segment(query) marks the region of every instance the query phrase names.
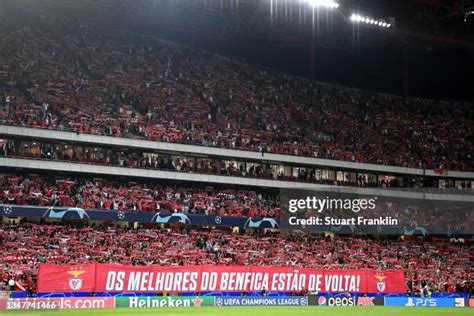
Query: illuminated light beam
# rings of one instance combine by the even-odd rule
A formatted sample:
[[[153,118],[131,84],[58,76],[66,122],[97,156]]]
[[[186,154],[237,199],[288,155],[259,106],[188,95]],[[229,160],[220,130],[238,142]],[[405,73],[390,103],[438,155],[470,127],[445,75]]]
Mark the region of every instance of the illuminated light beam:
[[[337,9],[339,6],[339,4],[332,0],[306,0],[306,4],[307,2],[311,7],[316,8],[322,7],[332,9]]]

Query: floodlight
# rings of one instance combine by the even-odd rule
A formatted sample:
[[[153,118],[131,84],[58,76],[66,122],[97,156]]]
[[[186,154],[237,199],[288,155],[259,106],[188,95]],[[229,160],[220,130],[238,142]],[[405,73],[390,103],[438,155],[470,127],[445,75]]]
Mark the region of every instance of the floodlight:
[[[339,6],[340,5],[333,0],[306,0],[306,1],[310,6],[314,8],[321,7],[329,8],[333,9],[337,9]]]

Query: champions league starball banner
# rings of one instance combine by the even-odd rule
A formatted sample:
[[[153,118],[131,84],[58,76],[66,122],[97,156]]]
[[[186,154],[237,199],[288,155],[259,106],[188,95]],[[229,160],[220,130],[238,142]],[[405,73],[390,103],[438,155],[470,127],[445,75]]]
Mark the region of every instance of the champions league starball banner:
[[[398,293],[406,291],[404,271],[344,270],[324,270],[287,267],[232,266],[127,266],[112,264],[60,265],[40,264],[38,276],[37,292],[72,292],[76,291],[107,292],[205,292],[210,291],[233,292],[277,291],[284,292],[298,292],[304,289],[311,292]]]
[[[91,220],[95,220],[117,222],[133,222],[163,224],[180,224],[187,225],[206,226],[210,225],[217,226],[259,228],[278,228],[280,223],[274,218],[258,218],[194,214],[175,212],[176,213],[143,211],[130,211],[104,210],[73,207],[60,207],[38,206],[20,205],[0,204],[0,216],[14,217],[43,218],[61,220],[80,220],[84,221]]]

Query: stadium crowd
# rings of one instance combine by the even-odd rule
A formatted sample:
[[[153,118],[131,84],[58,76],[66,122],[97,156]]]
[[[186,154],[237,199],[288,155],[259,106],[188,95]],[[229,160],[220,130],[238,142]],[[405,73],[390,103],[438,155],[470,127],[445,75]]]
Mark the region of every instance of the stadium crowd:
[[[41,159],[99,164],[111,166],[143,168],[167,171],[187,172],[266,179],[314,183],[332,185],[375,187],[397,187],[398,183],[393,176],[379,179],[375,177],[373,179],[361,174],[353,179],[336,180],[332,179],[325,179],[317,175],[315,168],[305,167],[295,167],[297,172],[285,172],[281,165],[258,162],[251,162],[239,161],[232,158],[214,157],[198,158],[181,154],[174,155],[150,151],[146,152],[92,147],[85,150],[83,145],[61,144],[56,144],[45,141],[30,141],[31,147],[27,144],[21,146],[22,141],[8,140],[0,140],[0,156]],[[408,183],[407,186],[416,184]]]
[[[314,157],[441,170],[474,170],[474,108],[467,104],[406,99],[323,84],[233,61],[170,43],[125,33],[114,39],[106,39],[87,25],[59,25],[54,21],[44,21],[32,27],[16,27],[0,22],[0,123],[6,124],[218,147]],[[437,291],[467,291],[467,284],[472,278],[473,246],[446,241],[389,240],[349,237],[325,237],[308,235],[248,234],[211,229],[131,228],[107,226],[73,226],[54,224],[9,224],[2,221],[0,229],[2,288],[17,289],[19,284],[34,292],[37,267],[40,262],[64,264],[95,262],[141,265],[178,265],[199,264],[297,266],[327,269],[403,269],[406,273],[409,291],[415,292],[428,286]],[[7,174],[0,177],[0,202],[7,204],[77,207],[101,209],[179,212],[225,216],[279,217],[281,211],[277,194],[246,190],[152,182],[116,181],[96,178],[28,176]],[[81,161],[114,165],[268,178],[276,176],[263,169],[244,170],[215,161],[192,167],[186,160],[165,158],[161,160],[141,154],[108,154],[102,151],[91,156],[74,156],[47,146],[42,148],[38,157],[19,152],[8,142],[0,150],[0,154],[48,159]],[[456,226],[473,227],[473,218],[460,223],[454,214],[447,214]],[[297,175],[297,180],[313,179],[309,173]]]
[[[200,51],[157,40],[124,33],[115,39],[103,38],[88,25],[59,25],[54,21],[43,21],[30,28],[5,25],[0,38],[0,123],[126,137],[138,137],[152,140],[247,150],[316,157],[381,164],[447,170],[474,170],[473,145],[474,108],[470,105],[452,102],[436,102],[407,99],[322,84],[232,61]]]
[[[123,181],[113,181],[101,178],[48,176],[36,174],[24,175],[0,174],[0,203],[15,205],[30,205],[64,207],[78,207],[86,209],[99,209],[123,211],[135,210],[168,213],[178,213],[260,218],[264,217],[279,218],[284,214],[280,205],[280,197],[277,191],[239,188],[225,188],[194,184],[185,185],[178,183],[163,182]],[[474,219],[472,208],[465,207],[463,211],[433,203],[424,203],[422,207],[416,204],[403,204],[403,199],[399,205],[397,199],[386,203],[377,203],[376,208],[364,210],[364,218],[392,217],[398,220],[398,227],[405,227],[407,232],[421,226],[423,231],[458,234],[464,234],[472,230]],[[343,218],[358,217],[359,213],[331,213],[334,218]],[[308,211],[307,216],[322,216],[316,212]],[[385,233],[391,234],[386,226]]]
[[[0,265],[6,287],[11,278],[28,288],[34,289],[37,267],[40,262],[63,264],[80,264],[89,262],[116,263],[131,265],[196,265],[201,264],[279,266],[296,266],[325,269],[403,269],[406,273],[409,292],[416,292],[427,286],[434,291],[454,292],[459,291],[469,291],[467,282],[472,279],[471,265],[474,255],[474,247],[446,241],[438,242],[414,240],[383,240],[307,235],[292,235],[286,236],[273,233],[260,234],[237,234],[220,230],[191,230],[144,228],[134,229],[109,226],[94,226],[72,227],[66,225],[25,223],[17,225],[2,223],[0,227],[0,249],[3,253]]]
[[[139,183],[131,181],[125,182],[109,181],[97,178],[65,178],[57,177],[51,178],[39,176],[2,175],[0,185],[0,201],[6,204],[52,206],[76,207],[97,209],[134,210],[172,212],[226,216],[273,217],[279,217],[281,212],[276,195],[246,190],[226,189],[217,189],[211,186],[205,187],[151,183]]]

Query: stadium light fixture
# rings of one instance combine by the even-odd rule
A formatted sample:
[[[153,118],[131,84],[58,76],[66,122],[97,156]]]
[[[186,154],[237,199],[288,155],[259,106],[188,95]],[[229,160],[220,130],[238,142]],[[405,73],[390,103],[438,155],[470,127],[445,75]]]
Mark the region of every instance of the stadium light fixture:
[[[465,12],[464,18],[464,22],[468,23],[466,22],[468,22],[468,18],[474,15],[474,10],[469,10]]]
[[[350,16],[350,20],[354,23],[361,23],[361,22],[366,24],[373,25],[385,28],[387,28],[391,27],[391,24],[386,22],[385,20],[369,17],[359,15],[361,14],[354,13]]]
[[[339,6],[339,4],[333,0],[306,0],[306,1],[311,7],[316,8],[322,7],[332,9],[337,9]]]

